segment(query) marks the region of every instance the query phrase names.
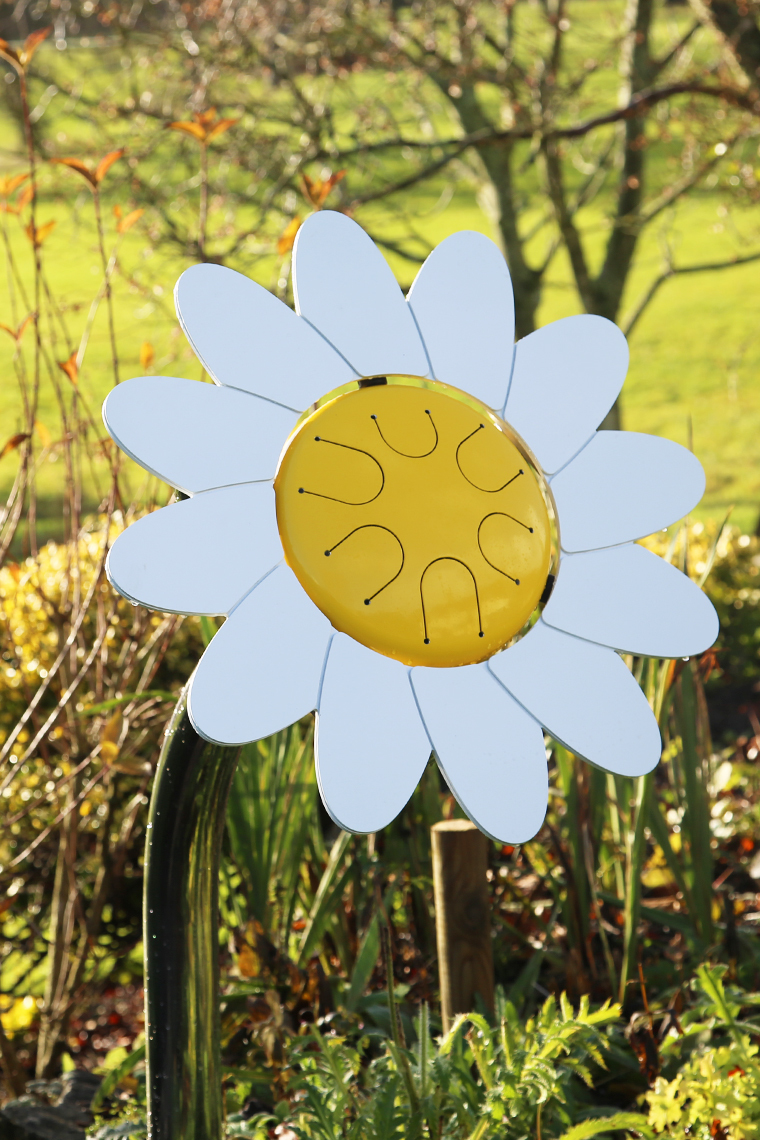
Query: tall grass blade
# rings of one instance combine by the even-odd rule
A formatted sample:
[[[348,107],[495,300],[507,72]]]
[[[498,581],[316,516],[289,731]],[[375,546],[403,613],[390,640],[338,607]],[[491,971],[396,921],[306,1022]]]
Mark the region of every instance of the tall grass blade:
[[[267,740],[246,746],[243,750],[234,776],[228,808],[227,825],[231,851],[240,874],[250,912],[285,951],[294,913],[299,901],[301,885],[301,868],[306,850],[310,823],[316,812],[316,784],[314,776],[310,732],[303,735],[297,724]]]
[[[720,541],[727,527],[734,508],[731,505],[723,521],[718,529],[705,560],[705,567],[698,580],[698,585],[702,588],[705,584],[712,569],[718,549]]]
[[[634,976],[637,953],[637,930],[640,914],[642,887],[642,874],[646,857],[646,826],[648,818],[648,806],[652,791],[653,777],[651,773],[638,778],[634,814],[633,830],[629,829],[626,841],[626,888],[624,912],[624,939],[619,991],[619,1001],[624,1005],[628,981]]]
[[[352,873],[352,866],[343,867],[345,856],[353,837],[350,832],[342,831],[333,845],[327,864],[320,880],[301,940],[298,955],[298,964],[303,965],[309,958],[322,935],[333,919],[333,909],[342,896],[344,888]]]
[[[355,1010],[359,1000],[367,986],[377,961],[380,950],[380,933],[379,916],[377,912],[373,917],[362,941],[353,969],[349,991],[346,1000],[346,1007],[350,1010]]]
[[[694,664],[690,661],[684,668],[678,680],[673,712],[682,742],[682,769],[685,797],[685,809],[681,825],[681,837],[687,846],[690,863],[691,896],[695,919],[702,939],[709,944],[713,942],[712,895],[713,864],[711,848],[709,785],[709,759],[702,753],[698,736],[699,709]]]
[[[637,1113],[621,1112],[610,1116],[591,1119],[581,1122],[562,1134],[557,1140],[591,1140],[595,1137],[604,1136],[609,1136],[611,1131],[624,1129],[633,1131],[641,1137],[652,1137],[656,1135],[647,1123],[647,1118]]]

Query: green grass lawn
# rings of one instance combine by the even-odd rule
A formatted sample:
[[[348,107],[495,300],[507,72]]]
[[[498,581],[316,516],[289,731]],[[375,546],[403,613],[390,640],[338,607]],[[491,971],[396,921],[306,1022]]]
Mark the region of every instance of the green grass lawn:
[[[631,367],[623,395],[624,424],[627,429],[664,435],[692,446],[707,470],[707,493],[697,513],[704,518],[721,517],[734,505],[733,521],[746,530],[755,528],[760,507],[760,381],[760,327],[758,321],[760,263],[711,273],[679,277],[667,282],[631,335]],[[139,290],[119,278],[115,285],[121,377],[142,373],[139,348],[146,341],[154,345],[156,373],[200,377],[200,368],[180,332],[173,314],[172,286],[185,263],[169,256],[144,257],[145,241],[138,225],[124,243],[124,268],[142,282]],[[46,272],[52,291],[62,300],[74,347],[101,277],[93,234],[83,224],[76,233],[63,223],[46,244]],[[718,223],[715,204],[703,197],[681,212],[681,258],[684,263],[727,254],[735,239],[712,231]],[[105,306],[101,305],[80,380],[81,394],[97,419],[101,402],[112,385]],[[490,232],[490,223],[473,202],[454,202],[435,216],[419,219],[418,228],[433,241],[464,227]],[[21,427],[21,406],[13,372],[13,341],[5,334],[0,342],[0,418],[5,439]],[[541,324],[579,310],[577,296],[570,284],[566,265],[559,258],[548,284],[540,314]],[[38,480],[41,518],[56,515],[62,476],[60,460],[43,463]],[[660,264],[655,244],[645,242],[630,291],[634,299]],[[43,375],[39,419],[55,436],[60,421],[51,384]],[[7,489],[15,474],[17,453],[9,453],[0,463],[0,484]],[[409,285],[414,271],[408,262],[391,257],[402,284]],[[6,282],[0,294],[0,320],[11,323]],[[68,346],[59,327],[57,360],[68,357]],[[257,275],[265,283],[271,282],[272,266],[262,262]],[[13,243],[19,259],[30,256],[19,235]],[[130,482],[136,494],[143,479],[133,472]],[[26,361],[31,362],[31,334],[25,336]],[[93,499],[98,491],[91,473],[87,481]],[[371,215],[365,220],[374,230],[381,219]],[[63,387],[70,383],[61,371],[56,378]]]
[[[722,518],[733,505],[733,519],[743,530],[755,529],[760,511],[760,450],[755,443],[760,432],[760,336],[757,313],[760,296],[760,262],[712,273],[678,276],[664,285],[631,336],[631,368],[622,399],[625,428],[664,435],[692,446],[707,470],[707,493],[696,513],[703,518]],[[101,277],[90,195],[78,175],[59,167],[43,169],[39,224],[55,219],[58,224],[43,246],[46,280],[63,313],[44,334],[51,341],[52,376],[43,368],[38,419],[56,439],[61,432],[54,381],[71,395],[70,382],[55,365],[75,350]],[[151,372],[200,378],[201,370],[179,330],[173,311],[172,285],[188,261],[153,244],[150,211],[123,240],[114,290],[121,378],[141,373],[140,347],[148,341],[156,356]],[[640,245],[624,308],[631,309],[661,267],[661,242],[676,248],[678,264],[724,259],[760,246],[760,231],[751,209],[726,211],[724,193],[701,191],[647,233]],[[410,221],[417,233],[432,243],[461,228],[475,228],[493,236],[492,224],[466,184],[458,184],[452,197],[442,195],[446,183],[439,182],[387,203],[364,207],[356,216],[370,231],[390,239],[403,236]],[[101,304],[79,381],[80,397],[98,424],[100,404],[113,383],[105,304]],[[0,445],[22,427],[21,403],[14,373],[12,338],[0,330]],[[547,276],[539,324],[581,310],[565,257],[558,254]],[[59,533],[63,464],[54,454],[39,470],[37,481],[42,535]],[[131,208],[128,166],[121,162],[109,174],[105,207],[109,249],[115,240],[113,205]],[[1,215],[28,294],[32,292],[31,245],[13,216]],[[276,256],[245,256],[237,265],[272,287],[283,265]],[[19,170],[19,159],[11,154],[12,123],[0,120],[0,142],[6,141],[5,161],[0,151],[0,175]],[[106,464],[97,462],[84,475],[90,508],[105,486]],[[152,159],[154,169],[165,171],[175,147],[187,142],[166,134]],[[0,459],[0,494],[11,486],[19,462],[16,451]],[[6,271],[0,272],[0,324],[13,325]],[[600,246],[605,224],[600,210],[585,210],[583,224]],[[397,255],[388,257],[403,287],[410,285],[416,266]],[[81,122],[77,136],[62,116],[71,153],[84,153]],[[146,494],[145,475],[130,464],[130,490],[136,495]],[[186,215],[196,208],[197,189],[186,182],[180,190]],[[26,331],[23,348],[29,369],[32,357],[32,332]],[[94,128],[92,150],[103,150],[101,137]],[[366,76],[360,81],[366,86],[380,81]],[[65,66],[72,67],[75,53],[69,51]],[[19,301],[16,320],[26,312]],[[221,211],[211,225],[223,222]]]

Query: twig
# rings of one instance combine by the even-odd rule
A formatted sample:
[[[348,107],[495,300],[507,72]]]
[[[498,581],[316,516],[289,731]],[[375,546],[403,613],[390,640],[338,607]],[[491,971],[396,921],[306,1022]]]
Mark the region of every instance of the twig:
[[[108,551],[108,533],[113,507],[110,506],[104,530],[104,543],[102,555],[84,602],[77,617],[73,623],[65,642],[47,676],[42,682],[0,751],[0,763],[7,757],[18,736],[38,706],[53,680],[75,640],[83,623],[96,590],[100,583]],[[0,792],[8,785],[5,780],[0,787]]]
[[[99,187],[96,182],[92,188],[100,255],[104,274],[105,290],[109,324],[109,330],[114,378],[115,385],[119,383],[119,368],[114,319],[111,283],[111,276],[109,272],[109,260],[106,253],[104,232],[102,220]]]
[[[652,282],[645,292],[628,320],[622,327],[624,334],[629,337],[644,312],[662,285],[673,277],[679,275],[720,270],[739,266],[760,260],[760,251],[741,257],[736,257],[722,261],[698,263],[684,266],[678,266],[668,265]]]
[[[432,150],[441,147],[455,147],[458,152],[469,147],[484,147],[531,139],[538,135],[544,139],[571,139],[581,137],[601,127],[637,117],[658,104],[679,94],[692,94],[725,100],[756,115],[760,114],[760,101],[734,87],[682,82],[641,92],[630,99],[626,105],[592,117],[574,125],[541,130],[534,125],[503,130],[482,130],[460,137],[444,139],[412,139],[400,137],[371,143],[348,150],[329,153],[320,151],[315,157],[328,158],[335,162],[343,162],[353,157],[382,150],[400,148]]]
[[[28,857],[61,821],[65,819],[84,799],[89,792],[103,777],[108,769],[104,767],[92,778],[75,799],[52,821],[50,825],[37,835],[30,845],[8,864],[9,867],[14,867]]]

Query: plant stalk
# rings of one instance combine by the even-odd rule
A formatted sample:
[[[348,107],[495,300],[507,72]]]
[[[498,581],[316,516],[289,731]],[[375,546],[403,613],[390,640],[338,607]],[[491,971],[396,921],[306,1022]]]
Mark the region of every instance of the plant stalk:
[[[18,70],[25,139],[30,172],[31,195],[30,206],[31,240],[34,262],[34,319],[35,341],[32,397],[28,404],[27,431],[30,437],[24,446],[24,467],[30,466],[33,453],[33,434],[36,417],[40,383],[40,366],[42,349],[40,327],[41,257],[37,234],[37,201],[35,148],[29,106],[26,72],[24,66]],[[33,480],[28,480],[27,532],[30,552],[33,557],[37,557],[36,520],[36,490]]]
[[[208,148],[206,142],[201,142],[201,178],[199,212],[198,251],[200,261],[206,262],[206,236],[208,213]]]
[[[117,386],[120,382],[118,354],[115,329],[111,283],[111,275],[109,271],[109,262],[105,247],[105,235],[102,219],[101,204],[98,186],[93,186],[93,193],[94,207],[100,255],[104,276],[104,282],[109,328],[109,333],[114,381]]]

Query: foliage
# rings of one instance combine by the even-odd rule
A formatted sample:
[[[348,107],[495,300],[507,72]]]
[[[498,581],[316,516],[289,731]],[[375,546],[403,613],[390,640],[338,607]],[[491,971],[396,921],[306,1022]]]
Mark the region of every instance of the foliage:
[[[591,1085],[591,1066],[604,1068],[605,1026],[617,1021],[620,1009],[608,1004],[591,1013],[586,1000],[575,1013],[563,994],[558,1005],[553,998],[547,999],[536,1018],[522,1024],[512,1004],[506,1003],[500,1025],[493,1026],[479,1014],[462,1015],[438,1043],[430,1041],[427,1007],[423,1005],[415,1025],[416,1044],[408,1048],[398,1031],[373,1058],[366,1036],[354,1044],[315,1028],[292,1044],[288,1059],[291,1072],[286,1102],[278,1104],[275,1117],[264,1115],[245,1123],[240,1116],[230,1118],[229,1134],[263,1136],[273,1121],[309,1140],[329,1140],[339,1137],[372,1140],[472,1137],[498,1136],[510,1140],[534,1134],[547,1136],[598,1136],[623,1127],[645,1129],[644,1117],[633,1113],[605,1113],[575,1134],[563,1129],[586,1115],[576,1102],[573,1087],[579,1080]]]
[[[169,702],[184,680],[185,661],[197,638],[190,622],[181,633],[178,618],[141,612],[116,596],[103,579],[103,564],[109,541],[122,525],[114,515],[82,529],[76,544],[46,544],[35,557],[0,568],[0,606],[5,632],[0,689],[0,745],[8,764],[2,787],[5,816],[0,845],[0,860],[7,891],[3,931],[6,940],[0,978],[3,989],[32,1002],[34,1015],[23,1029],[40,1017],[36,1057],[41,1073],[56,1065],[64,1043],[78,1051],[81,1044],[69,1025],[76,1008],[87,1004],[110,975],[127,984],[140,969],[131,957],[140,937],[140,852],[144,838],[147,792]],[[83,921],[75,921],[74,904],[79,908]],[[16,1028],[6,1015],[7,1028]]]
[[[402,815],[378,837],[363,838],[340,831],[319,807],[310,728],[297,727],[245,749],[233,788],[228,824],[231,860],[224,862],[222,889],[222,934],[231,949],[222,999],[223,1058],[232,1073],[259,1072],[268,1065],[277,1082],[288,1035],[322,1017],[338,1018],[352,1034],[360,1022],[372,1038],[391,1032],[391,1017],[383,987],[388,983],[388,961],[380,961],[380,922],[390,920],[392,935],[391,963],[397,981],[395,989],[416,1005],[431,998],[435,991],[429,828],[441,815],[440,782],[436,766],[431,763]],[[271,827],[269,813],[277,806],[287,808]],[[242,808],[233,801],[242,789],[247,797]],[[405,1008],[400,1015],[411,1033],[411,1023]]]
[[[661,679],[667,755],[645,817],[631,785],[595,772],[554,746],[555,792],[547,830],[517,853],[493,847],[491,879],[499,976],[518,1008],[530,1010],[534,983],[617,997],[626,954],[642,951],[645,973],[654,992],[675,983],[676,971],[729,935],[712,889],[716,843],[723,845],[728,889],[754,851],[736,845],[735,833],[751,834],[751,820],[724,825],[715,803],[737,804],[747,795],[752,765],[728,794],[702,725],[692,745],[683,723],[687,694],[705,717],[699,669],[651,665]],[[394,935],[394,973],[412,1003],[434,999],[434,946],[428,836],[430,824],[454,808],[433,764],[402,817],[374,841],[347,838],[319,813],[309,726],[301,726],[248,749],[237,774],[229,821],[230,847],[222,885],[223,925],[228,946],[224,1016],[227,1064],[260,1066],[255,1026],[305,1024],[339,1006],[355,1011],[372,1030],[390,1031],[387,1003],[362,992],[385,986],[386,974],[379,955],[377,916],[387,913]],[[114,828],[110,893],[85,959],[77,958],[76,928],[63,927],[75,967],[84,969],[85,988],[70,988],[63,1009],[78,1023],[74,1033],[61,1026],[56,1040],[76,1052],[105,1033],[80,1030],[83,1009],[106,977],[139,978],[139,854],[144,824],[144,797],[167,705],[199,647],[196,622],[185,622],[168,637],[174,618],[150,617],[101,588],[97,596],[116,610],[98,627],[94,610],[83,619],[84,639],[106,630],[101,655],[80,683],[74,714],[46,744],[52,751],[21,758],[30,738],[18,739],[5,836],[4,867],[36,841],[35,849],[9,870],[2,983],[14,996],[2,1022],[17,1039],[22,1058],[37,1040],[38,1006],[45,993],[47,946],[35,931],[49,924],[60,853],[54,823],[61,813],[76,821],[77,889],[85,907],[95,907],[103,847],[103,818]],[[80,594],[92,587],[102,555],[103,530],[83,533],[77,551],[46,543],[38,557],[0,571],[5,611],[21,657],[2,676],[6,731],[25,706],[24,677],[32,667],[35,687],[52,671],[60,636],[55,618],[81,576]],[[72,674],[54,675],[40,710],[55,712]],[[706,871],[696,873],[691,818],[705,820],[709,833],[695,849],[708,855]],[[738,944],[737,968],[752,974],[756,957],[749,926]],[[716,550],[714,573],[722,574],[723,558],[742,548],[733,535]],[[698,776],[686,793],[685,759],[693,746],[704,759],[687,761]],[[636,844],[637,822],[652,829],[652,839]],[[693,550],[695,574],[710,551]],[[642,892],[632,894],[625,884],[639,881]],[[66,780],[85,759],[84,773]],[[692,895],[701,890],[700,911]]]
[[[755,1066],[748,1072],[741,1068],[739,1050],[733,1045],[706,1050],[691,1058],[673,1081],[657,1078],[655,1088],[648,1098],[650,1108],[648,1121],[662,1135],[676,1137],[690,1136],[700,1140],[713,1140],[717,1133],[715,1122],[735,1140],[752,1140],[760,1135],[760,1082]],[[747,1046],[754,1058],[758,1046]]]
[[[760,996],[743,994],[734,987],[724,988],[723,969],[713,969],[698,967],[693,984],[699,999],[683,1022],[680,1035],[672,1034],[662,1051],[682,1061],[674,1078],[658,1077],[646,1098],[649,1122],[660,1134],[673,1137],[689,1135],[703,1140],[728,1135],[734,1140],[751,1140],[760,1135],[760,1065],[756,1040],[759,1025],[751,1019],[740,1019],[740,1010],[748,1004],[755,1009],[760,1002]]]
[[[230,797],[227,823],[230,847],[246,898],[247,909],[278,947],[286,952],[298,902],[302,862],[307,856],[307,843],[316,823],[316,783],[313,772],[310,730],[302,732],[295,726],[268,740],[247,746],[243,751],[234,776]],[[324,842],[317,826],[318,861],[325,861]]]
[[[494,1023],[477,1014],[460,1016],[448,1034],[431,1041],[427,1006],[423,1003],[405,1041],[399,1030],[377,1043],[356,1024],[346,1032],[330,1017],[285,1036],[281,1083],[270,1108],[255,1095],[228,1098],[227,1136],[261,1140],[272,1135],[309,1140],[381,1140],[434,1137],[565,1140],[628,1135],[752,1140],[760,1130],[757,1095],[760,1076],[755,1015],[760,998],[727,981],[725,968],[700,966],[689,988],[689,1004],[664,1021],[659,1035],[663,1075],[653,1077],[651,1089],[639,1100],[641,1111],[619,1109],[612,1091],[630,1051],[621,1034],[620,1007],[606,1003],[594,1010],[584,998],[574,1010],[564,994],[547,1000],[533,1018],[521,1019],[512,1005],[500,998]],[[106,1124],[92,1129],[101,1140],[140,1131],[144,1103],[139,1092]]]
[[[760,669],[760,539],[756,536],[744,535],[734,528],[727,537],[726,546],[711,575],[710,594],[719,614],[721,625],[721,633],[717,654],[717,665],[719,676],[735,686],[747,687],[755,683]]]

